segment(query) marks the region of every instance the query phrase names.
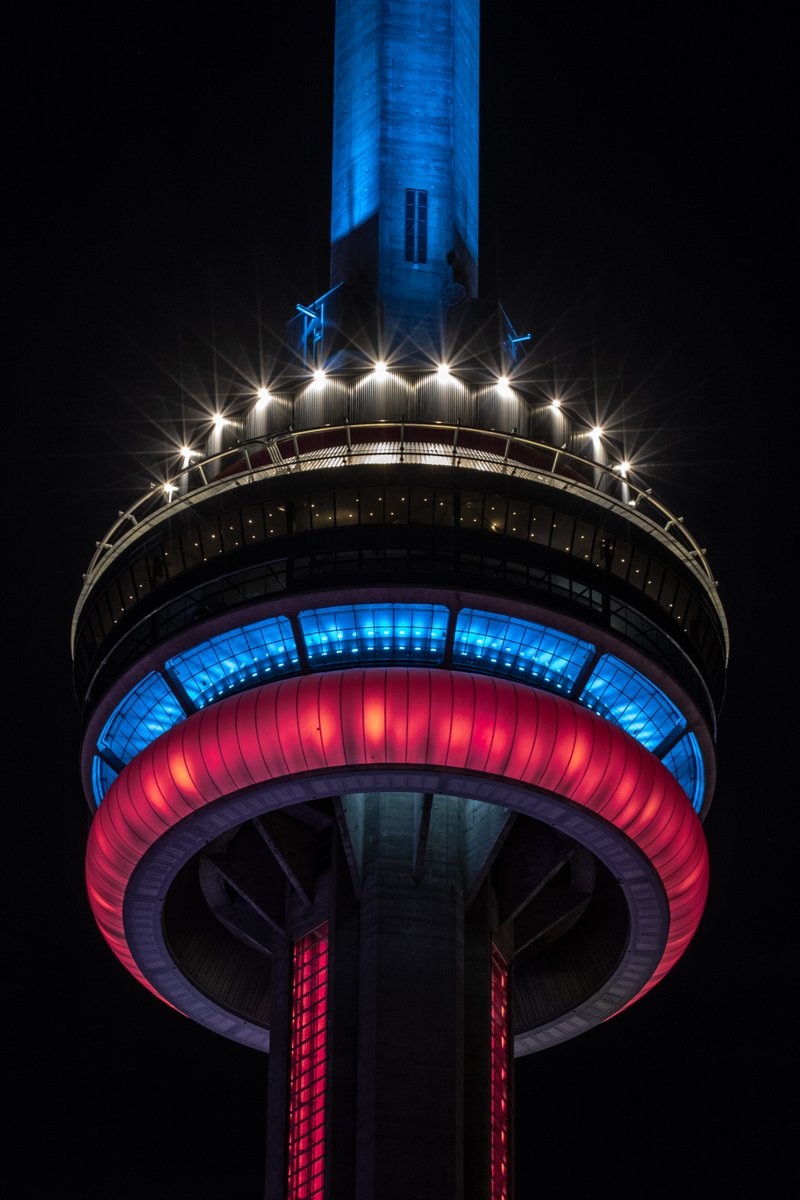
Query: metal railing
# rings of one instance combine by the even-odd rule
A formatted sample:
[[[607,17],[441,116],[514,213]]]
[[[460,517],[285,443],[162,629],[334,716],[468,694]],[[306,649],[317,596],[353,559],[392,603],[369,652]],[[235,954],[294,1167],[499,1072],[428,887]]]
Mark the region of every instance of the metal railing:
[[[274,435],[251,439],[187,465],[162,485],[154,485],[118,517],[97,545],[87,570],[73,620],[72,640],[83,601],[102,573],[135,542],[169,516],[223,492],[267,478],[294,474],[300,469],[341,469],[364,464],[413,463],[484,470],[546,485],[563,492],[584,496],[594,504],[619,513],[657,538],[699,578],[712,601],[728,642],[727,624],[705,550],[686,527],[683,520],[644,488],[614,469],[561,449],[514,434],[456,424],[389,422],[332,425],[299,431],[287,430]],[[537,460],[534,466],[524,458]]]

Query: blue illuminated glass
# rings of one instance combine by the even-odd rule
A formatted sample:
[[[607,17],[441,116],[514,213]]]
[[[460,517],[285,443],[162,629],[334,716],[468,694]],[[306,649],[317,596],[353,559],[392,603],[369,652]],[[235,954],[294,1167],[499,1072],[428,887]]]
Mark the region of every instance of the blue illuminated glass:
[[[559,690],[570,691],[586,663],[594,653],[594,647],[588,643],[543,625],[472,609],[462,609],[457,619],[453,655],[453,664],[474,666],[496,673],[531,679]]]
[[[664,741],[685,727],[686,721],[681,712],[661,690],[638,671],[611,655],[601,657],[589,678],[579,698],[580,702],[607,720],[620,726],[650,751],[656,750]]]
[[[92,784],[95,803],[98,807],[111,785],[117,777],[117,772],[98,756],[94,756],[92,767]]]
[[[685,736],[663,757],[662,761],[686,793],[696,812],[700,812],[703,800],[705,785],[704,768],[702,756],[697,738],[692,732]]]
[[[285,674],[296,672],[299,666],[298,652],[289,619],[279,616],[260,621],[215,637],[169,660],[165,668],[179,682],[194,705],[200,708],[230,693]]]
[[[421,604],[397,604],[349,605],[303,611],[298,616],[306,644],[309,662],[314,665],[360,659],[394,661],[416,661],[439,662],[443,660],[449,610],[445,606]]]
[[[172,691],[161,675],[151,672],[122,700],[106,722],[97,744],[99,749],[109,749],[122,763],[127,763],[155,739],[179,721],[184,719],[185,715]]]

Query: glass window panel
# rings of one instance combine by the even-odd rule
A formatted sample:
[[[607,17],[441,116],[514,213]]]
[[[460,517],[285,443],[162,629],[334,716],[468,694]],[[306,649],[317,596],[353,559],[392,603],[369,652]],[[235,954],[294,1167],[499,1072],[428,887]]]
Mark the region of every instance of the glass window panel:
[[[93,645],[93,649],[99,646],[104,635],[104,628],[100,613],[95,606],[91,611],[81,631],[79,640],[82,642],[86,640],[87,631]]]
[[[98,597],[95,608],[99,624],[102,631],[102,636],[104,637],[113,629],[113,616],[111,609],[110,597],[107,591]]]
[[[527,538],[529,530],[530,514],[530,504],[524,501],[513,500],[509,502],[506,533],[513,537]]]
[[[703,759],[696,736],[692,733],[687,733],[661,760],[686,793],[695,811],[699,813],[702,807],[705,783]]]
[[[485,528],[491,532],[504,533],[506,520],[507,501],[505,497],[493,494],[486,497],[485,510],[484,514]]]
[[[553,523],[553,512],[548,506],[532,505],[529,539],[539,544],[549,546]]]
[[[460,514],[459,521],[461,526],[469,530],[477,530],[482,529],[484,497],[482,492],[462,491],[460,497]]]
[[[164,732],[183,719],[185,715],[172,691],[163,677],[155,672],[151,672],[121,701],[109,718],[98,739],[98,749],[109,749],[117,759],[126,763]]]
[[[565,552],[571,552],[575,525],[573,518],[565,514],[555,512],[553,520],[553,527],[551,539],[551,546],[555,549]]]
[[[200,708],[230,693],[297,670],[299,661],[295,640],[288,618],[280,616],[254,623],[217,636],[169,660],[165,667],[181,684],[193,704]]]
[[[385,488],[385,514],[387,524],[408,524],[409,492],[407,488],[393,486]]]
[[[113,622],[115,625],[124,612],[124,601],[119,578],[115,578],[111,583],[108,588],[107,594]]]
[[[226,552],[239,547],[242,543],[241,515],[238,510],[223,515],[220,521],[220,530],[223,548]]]
[[[96,806],[99,806],[111,785],[117,777],[117,772],[112,768],[99,756],[95,755],[93,759],[92,770],[92,786]]]
[[[211,520],[203,521],[199,526],[199,539],[204,559],[213,558],[221,552],[221,539],[218,520],[216,518]]]
[[[435,495],[435,505],[434,518],[436,526],[453,526],[455,519],[455,510],[454,497],[452,491],[444,491],[437,488]]]
[[[673,608],[678,586],[678,581],[675,575],[670,571],[665,568],[663,585],[659,601],[659,606],[671,613]]]
[[[645,581],[645,593],[652,599],[657,602],[664,576],[664,570],[661,564],[651,558],[648,572]]]
[[[131,565],[136,597],[140,599],[151,591],[151,581],[148,569],[148,565],[146,557],[141,557]]]
[[[649,750],[655,750],[668,738],[687,726],[682,713],[658,687],[635,669],[613,656],[607,655],[602,657],[593,670],[579,698],[580,702],[606,719],[621,727]]]
[[[383,524],[384,499],[383,488],[365,487],[361,489],[361,524]]]
[[[479,667],[497,673],[532,679],[558,690],[570,691],[582,669],[594,652],[594,647],[590,644],[546,626],[480,610],[464,609],[458,614],[453,651],[454,665]]]
[[[386,603],[337,606],[304,611],[298,615],[310,663],[315,666],[363,660],[439,662],[443,660],[448,618],[448,608],[439,605]]]
[[[200,539],[199,530],[196,526],[182,532],[180,536],[181,545],[183,553],[183,557],[187,567],[197,565],[203,561],[203,553]]]
[[[184,569],[182,550],[180,541],[178,537],[174,537],[167,540],[164,544],[162,550],[162,556],[164,568],[167,577],[171,578],[181,573]]]
[[[124,570],[118,578],[118,583],[122,597],[122,602],[126,611],[131,609],[137,603],[136,586],[134,576],[131,570]]]
[[[615,544],[611,567],[612,573],[617,576],[623,579],[627,579],[630,568],[632,553],[632,546],[624,540],[618,539]]]
[[[609,534],[602,530],[598,530],[595,537],[592,557],[592,561],[600,567],[605,568],[613,553],[613,540]]]
[[[314,497],[296,497],[292,503],[292,523],[294,532],[303,532],[308,531],[311,527],[311,504]]]
[[[572,549],[573,555],[585,560],[591,560],[592,556],[595,528],[590,524],[584,521],[577,520],[575,526]]]
[[[643,590],[645,585],[649,568],[649,557],[638,549],[633,552],[631,564],[631,570],[629,574],[629,581],[639,589]]]
[[[332,530],[334,526],[334,493],[327,490],[314,493],[311,498],[311,527],[316,530]]]
[[[242,519],[243,538],[245,542],[260,541],[264,540],[264,517],[261,505],[251,505],[244,508],[241,515]]]
[[[672,614],[676,621],[684,624],[690,599],[690,595],[687,588],[681,584],[678,589],[674,605],[672,609]]]
[[[271,537],[286,535],[287,530],[287,509],[285,503],[268,503],[263,506],[265,529],[266,536]]]
[[[354,488],[343,488],[337,490],[335,495],[336,501],[336,526],[354,525],[359,523],[359,503],[358,490]]]
[[[409,512],[409,519],[411,523],[429,525],[433,523],[434,503],[433,488],[412,487],[410,491]]]

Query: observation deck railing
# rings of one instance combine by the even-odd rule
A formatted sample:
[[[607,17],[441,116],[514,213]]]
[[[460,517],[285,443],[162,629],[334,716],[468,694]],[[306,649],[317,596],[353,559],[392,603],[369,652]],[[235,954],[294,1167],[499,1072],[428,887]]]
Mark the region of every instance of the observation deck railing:
[[[592,503],[616,512],[652,535],[691,570],[704,587],[718,616],[728,649],[727,623],[706,553],[679,517],[652,494],[615,469],[559,448],[510,433],[454,424],[390,421],[377,423],[341,424],[297,431],[289,429],[277,434],[238,441],[236,445],[186,465],[162,485],[155,484],[115,520],[98,544],[87,569],[71,626],[73,645],[82,604],[103,572],[136,541],[178,510],[185,509],[225,491],[264,479],[294,474],[300,469],[344,469],[357,465],[403,463],[475,469],[546,485],[562,492],[583,495]]]

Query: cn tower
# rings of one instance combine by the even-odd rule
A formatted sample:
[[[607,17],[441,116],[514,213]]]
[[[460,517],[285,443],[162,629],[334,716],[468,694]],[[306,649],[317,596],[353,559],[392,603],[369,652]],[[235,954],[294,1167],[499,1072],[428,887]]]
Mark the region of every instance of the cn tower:
[[[728,628],[706,553],[683,522],[642,485],[601,428],[584,426],[529,381],[535,338],[480,289],[478,244],[479,0],[336,0],[330,289],[299,300],[258,394],[224,410],[185,447],[166,484],[129,507],[99,541],[74,613],[71,651],[83,718],[82,775],[92,815],[86,862],[88,894],[99,929],[122,964],[160,1000],[219,1034],[270,1055],[265,1196],[270,1200],[510,1200],[514,1195],[513,1057],[552,1047],[614,1017],[662,981],[689,946],[705,906],[709,868],[702,826],[714,793],[716,731],[728,656]]]

